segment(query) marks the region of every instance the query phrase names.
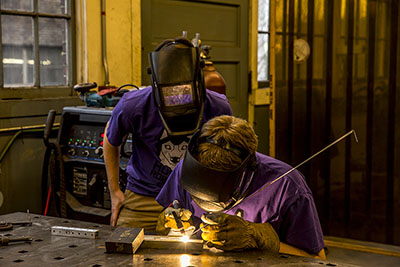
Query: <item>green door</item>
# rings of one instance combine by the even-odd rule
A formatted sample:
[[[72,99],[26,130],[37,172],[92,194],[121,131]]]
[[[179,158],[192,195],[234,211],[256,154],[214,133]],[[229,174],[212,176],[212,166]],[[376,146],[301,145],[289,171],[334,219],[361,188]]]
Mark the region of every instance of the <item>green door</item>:
[[[144,85],[151,85],[150,79],[147,73],[148,61],[148,53],[152,51],[162,41],[169,38],[174,38],[182,35],[183,30],[187,31],[189,40],[194,38],[196,33],[200,33],[200,38],[203,44],[211,45],[210,55],[216,69],[221,73],[225,80],[227,88],[226,93],[232,107],[234,115],[247,119],[248,91],[248,0],[223,0],[202,2],[198,1],[156,0],[142,0],[141,6],[142,24],[142,80]]]

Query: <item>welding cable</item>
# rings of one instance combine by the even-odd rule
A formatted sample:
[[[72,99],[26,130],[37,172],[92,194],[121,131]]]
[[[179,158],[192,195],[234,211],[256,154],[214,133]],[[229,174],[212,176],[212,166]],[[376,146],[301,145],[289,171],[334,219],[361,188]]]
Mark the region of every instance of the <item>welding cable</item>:
[[[128,86],[131,87],[135,88],[135,90],[139,90],[139,87],[133,84],[125,84],[121,86],[120,86],[117,91],[118,91],[123,88],[128,87]]]
[[[2,151],[0,155],[0,161],[1,163],[3,159],[11,146],[20,134],[25,133],[32,133],[43,132],[43,130],[41,129],[30,129],[26,130],[20,130],[13,135],[13,136],[8,142],[5,147]],[[58,127],[56,127],[51,130],[55,130],[59,128]]]
[[[2,151],[0,155],[0,161],[1,163],[10,148],[17,138],[23,133],[38,133],[43,132],[43,129],[28,129],[24,130],[21,130],[17,131],[7,143],[5,147]],[[45,153],[44,162],[43,166],[48,166],[49,162],[49,158],[51,153],[51,150],[47,149]],[[42,201],[42,205],[46,207],[45,210],[47,214],[47,212],[49,201],[49,197],[51,192],[51,188],[50,186],[49,191],[47,198],[48,198],[46,205],[44,201]],[[47,182],[47,176],[46,174],[46,179],[43,179],[45,175],[44,175],[42,171],[42,181],[46,180],[46,184]],[[44,189],[43,193],[44,192],[47,191],[47,184],[44,188],[43,185],[42,186],[42,190]],[[58,127],[53,127],[51,131],[60,129]]]
[[[0,155],[0,161],[1,163],[5,155],[15,140],[22,132],[23,131],[19,131],[14,134],[14,135],[8,142]]]
[[[54,144],[50,143],[46,146],[46,149],[42,167],[42,191],[41,189],[42,195],[42,212],[46,217],[48,209],[50,202],[52,194],[54,199],[54,194],[51,193],[53,193],[52,188],[55,179],[54,176],[56,172],[54,169],[55,162],[54,157],[54,152],[56,148]],[[50,181],[49,178],[49,166],[50,168]],[[47,191],[47,197],[44,195]]]
[[[48,209],[50,200],[51,193],[52,191],[51,192],[51,188],[50,186],[48,191],[47,198],[47,199],[44,212],[44,216],[47,216]]]

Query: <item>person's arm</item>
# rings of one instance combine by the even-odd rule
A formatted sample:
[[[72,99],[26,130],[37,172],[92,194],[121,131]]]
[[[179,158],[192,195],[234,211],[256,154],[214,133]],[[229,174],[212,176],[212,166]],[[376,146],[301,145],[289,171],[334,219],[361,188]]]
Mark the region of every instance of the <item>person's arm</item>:
[[[302,194],[290,205],[284,217],[287,218],[281,227],[288,230],[282,236],[281,248],[280,252],[295,255],[303,256],[325,260],[326,258],[324,247],[323,235],[315,205],[311,194]]]
[[[227,251],[240,251],[248,249],[256,249],[267,250],[273,252],[278,252],[280,249],[279,237],[273,228],[270,223],[253,223],[245,220],[238,216],[230,215],[223,213],[207,213],[202,215],[201,219],[203,222],[200,227],[202,228],[202,237],[208,247],[213,247]]]
[[[104,162],[105,162],[108,181],[108,187],[110,192],[111,200],[111,212],[112,212],[110,221],[110,225],[115,226],[118,216],[120,208],[124,199],[124,193],[120,190],[119,183],[119,177],[120,155],[120,146],[114,146],[108,141],[107,136],[108,123],[107,123],[104,136],[103,142]]]
[[[326,259],[323,248],[317,255],[308,253],[300,249],[279,241],[279,237],[273,228],[270,223],[253,223],[245,220],[240,217],[221,213],[204,214],[201,219],[209,226],[202,224],[203,230],[202,238],[207,242],[206,244],[210,247],[215,247],[227,251],[239,251],[253,248],[288,254],[321,259]]]
[[[326,257],[324,249],[321,250],[317,255],[313,254],[310,254],[305,251],[287,244],[282,242],[280,242],[280,246],[279,253],[289,254],[292,255],[301,256],[319,259],[324,260],[326,260]]]

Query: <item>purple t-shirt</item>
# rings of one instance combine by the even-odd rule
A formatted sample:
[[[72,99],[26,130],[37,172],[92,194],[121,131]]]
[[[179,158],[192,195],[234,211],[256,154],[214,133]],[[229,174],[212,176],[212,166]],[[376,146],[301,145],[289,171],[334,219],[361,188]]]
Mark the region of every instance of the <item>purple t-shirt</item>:
[[[258,223],[262,223],[269,222],[278,234],[281,242],[294,246],[312,254],[317,254],[320,250],[324,248],[324,243],[322,231],[317,212],[311,192],[305,181],[303,176],[299,171],[295,170],[278,181],[256,193],[252,196],[251,194],[255,192],[263,186],[274,180],[287,171],[291,169],[289,165],[276,159],[267,156],[260,153],[256,153],[258,165],[247,197],[240,203],[226,213],[234,215],[239,208],[244,211],[243,218],[248,221]],[[179,201],[182,207],[190,210],[194,216],[200,218],[205,211],[200,208],[192,199],[189,193],[183,189],[180,183],[182,162],[176,166],[162,189],[156,199],[162,206],[166,207],[175,199]]]
[[[127,167],[128,181],[127,188],[133,192],[148,196],[156,196],[164,184],[172,170],[183,157],[189,141],[190,136],[184,136],[176,138],[168,137],[167,133],[163,125],[154,99],[151,86],[143,89],[132,91],[125,93],[114,109],[110,118],[107,133],[107,137],[109,141],[113,146],[117,146],[121,145],[124,135],[132,133],[132,154]],[[226,96],[207,90],[202,121],[202,124],[215,116],[224,115],[231,115],[232,111]]]

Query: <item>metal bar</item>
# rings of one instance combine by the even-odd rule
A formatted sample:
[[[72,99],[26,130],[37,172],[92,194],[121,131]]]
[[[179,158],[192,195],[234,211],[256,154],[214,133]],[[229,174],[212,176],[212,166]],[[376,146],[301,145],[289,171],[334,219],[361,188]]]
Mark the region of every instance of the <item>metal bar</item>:
[[[270,63],[270,86],[271,90],[270,99],[270,103],[269,110],[270,108],[269,119],[269,155],[275,158],[276,152],[276,76],[276,17],[276,1],[269,1],[270,5],[270,40],[269,38],[270,44],[270,51],[269,55]]]
[[[287,114],[288,118],[287,126],[288,128],[287,132],[288,136],[287,140],[288,144],[288,160],[290,164],[292,164],[293,156],[293,98],[294,82],[293,84],[294,78],[294,50],[293,52],[294,46],[294,19],[295,13],[294,14],[295,7],[294,9],[295,1],[293,0],[289,0],[289,28],[288,30],[289,34],[288,69],[288,110]]]
[[[2,15],[3,13],[1,9],[1,0],[0,3],[0,60],[1,58],[0,65],[0,88],[3,88],[4,84],[4,75],[3,60],[3,50],[2,33]]]
[[[346,87],[346,116],[345,120],[346,130],[350,130],[352,126],[352,101],[353,79],[353,67],[354,45],[354,0],[348,0],[347,4],[348,8],[348,23],[347,50],[347,67],[346,74],[347,72]],[[345,202],[346,204],[344,208],[345,228],[346,234],[349,235],[350,214],[351,210],[351,202],[350,198],[351,190],[351,140],[346,140],[345,147]]]
[[[51,234],[54,235],[72,237],[78,237],[82,238],[95,239],[98,237],[98,233],[99,231],[94,229],[78,228],[72,227],[56,226],[52,226],[51,229]]]
[[[375,55],[376,15],[376,1],[368,1],[368,29],[369,34],[368,49],[368,67],[367,74],[368,72],[367,85],[367,104],[366,143],[366,214],[368,219],[371,215],[372,197],[371,185],[372,181],[372,175],[373,153],[372,146],[373,148],[373,131],[374,125],[373,121],[374,113],[374,92],[375,60]],[[366,235],[369,235],[368,231]]]
[[[333,41],[334,6],[334,1],[326,0],[327,19],[326,40],[326,88],[325,111],[325,139],[326,143],[327,143],[331,134],[331,126],[332,92],[332,84],[333,62]],[[329,224],[330,214],[330,156],[328,151],[324,158],[323,163],[323,168],[322,175],[325,179],[324,206],[324,216],[325,222]],[[324,228],[325,234],[329,234],[329,227]]]
[[[67,58],[68,74],[67,81],[66,81],[69,88],[71,88],[71,93],[69,94],[73,95],[74,91],[71,85],[75,84],[76,78],[76,64],[73,64],[76,53],[76,45],[72,45],[77,43],[76,40],[76,36],[75,32],[76,26],[75,13],[76,15],[75,8],[75,1],[68,1],[69,3],[69,13],[72,14],[70,19],[67,20],[67,37],[70,41],[66,43],[66,46],[68,50],[67,53]]]
[[[306,84],[306,120],[305,124],[306,131],[305,152],[306,156],[311,154],[311,141],[312,133],[311,129],[312,113],[312,94],[313,72],[313,53],[311,53],[307,61]],[[313,51],[314,29],[314,0],[309,0],[308,3],[307,33],[307,41],[310,47],[310,50]],[[310,185],[317,185],[317,179],[312,179],[315,181],[311,182],[310,171],[311,167],[309,163],[308,165],[304,167],[304,174],[306,178],[307,182],[311,187],[312,192],[316,192],[317,188]]]
[[[288,1],[283,1],[283,7],[278,11],[281,11],[282,23],[282,29],[283,33],[281,34],[282,50],[282,55],[280,63],[282,72],[278,80],[278,72],[276,72],[275,81],[276,90],[275,91],[276,106],[277,102],[282,98],[282,103],[279,103],[282,110],[286,110],[288,108],[284,105],[288,103],[284,101],[287,91],[287,49],[288,51],[287,36],[288,35],[287,28],[288,23],[287,21],[288,17],[287,10],[288,5]],[[286,118],[285,114],[281,113],[275,108],[275,115],[275,119],[280,117],[280,120],[275,120],[275,156],[284,160],[287,161],[287,156],[288,152],[287,145],[288,134],[285,130],[287,122],[285,119]],[[280,41],[276,39],[276,44]],[[277,8],[276,3],[275,4],[275,8]],[[284,130],[280,130],[281,127]],[[277,146],[280,149],[276,149]],[[280,87],[278,91],[278,86]]]
[[[397,257],[400,257],[400,252],[395,250],[395,248],[392,248],[388,246],[386,247],[373,246],[377,244],[375,243],[365,243],[365,244],[361,242],[360,243],[356,243],[353,241],[345,238],[329,237],[328,238],[330,239],[324,238],[324,242],[327,247],[332,247],[345,249],[365,252],[370,253],[385,255]]]
[[[59,86],[56,85],[52,86],[38,86],[26,87],[22,86],[14,87],[20,90],[24,90],[41,89],[45,88],[58,89],[68,89],[71,87],[69,86]]]
[[[6,10],[2,10],[1,12],[2,14],[11,15],[26,16],[33,17],[37,16],[42,17],[54,18],[58,18],[71,19],[71,15],[61,14],[54,14],[46,13],[34,12],[24,11]]]
[[[398,58],[398,54],[397,48],[399,44],[399,35],[398,31],[399,15],[399,1],[392,1],[391,4],[390,41],[389,82],[388,107],[388,119],[387,142],[387,177],[386,194],[387,198],[386,211],[386,243],[393,243],[394,229],[394,181],[395,177],[394,173],[395,165],[394,165],[396,141],[395,136],[396,108],[396,80],[398,67],[396,60]]]
[[[294,16],[297,17],[297,31],[296,29],[296,25],[294,26],[294,30],[296,33],[296,38],[300,38],[301,33],[302,29],[302,23],[301,19],[302,9],[302,2],[304,1],[297,1],[297,6],[295,6],[295,12],[293,13],[297,14]],[[296,13],[296,9],[297,7],[297,11]],[[300,78],[299,76],[298,78]]]
[[[102,43],[102,50],[103,64],[105,76],[105,80],[104,84],[105,86],[109,85],[109,74],[107,56],[106,36],[106,0],[101,0],[101,23]]]
[[[38,124],[40,125],[23,126],[7,128],[4,128],[0,129],[0,133],[8,132],[21,131],[32,129],[37,129],[44,128],[47,126],[44,124]],[[54,122],[53,127],[57,127],[60,126],[60,123],[55,123]]]
[[[34,64],[34,71],[35,69],[34,78],[34,86],[40,87],[40,61],[39,48],[40,50],[39,43],[39,18],[36,14],[33,18],[34,26]],[[38,8],[38,0],[34,0],[34,10],[37,14]]]

